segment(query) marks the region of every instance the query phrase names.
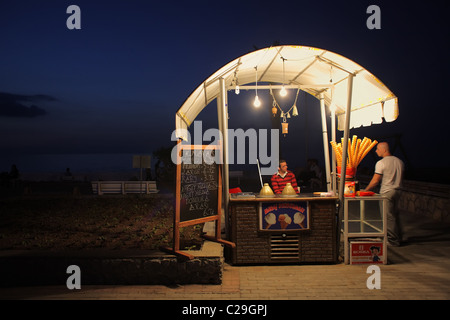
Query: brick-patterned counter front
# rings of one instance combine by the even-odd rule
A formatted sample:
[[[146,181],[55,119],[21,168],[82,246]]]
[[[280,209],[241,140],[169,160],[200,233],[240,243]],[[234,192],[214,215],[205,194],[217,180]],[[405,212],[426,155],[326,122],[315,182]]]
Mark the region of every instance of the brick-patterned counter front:
[[[239,264],[298,263],[335,263],[337,259],[336,214],[336,204],[337,198],[333,197],[304,197],[287,199],[279,198],[230,199],[231,223],[231,237],[236,246],[232,253],[232,264]],[[286,202],[309,201],[309,230],[293,231],[284,230],[264,231],[259,230],[259,204],[264,201],[271,202]]]

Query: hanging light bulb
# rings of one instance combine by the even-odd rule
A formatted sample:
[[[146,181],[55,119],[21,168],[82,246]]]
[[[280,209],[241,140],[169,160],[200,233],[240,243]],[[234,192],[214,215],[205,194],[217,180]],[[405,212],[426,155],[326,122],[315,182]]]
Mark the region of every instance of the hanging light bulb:
[[[255,91],[255,95],[254,106],[257,108],[261,106],[261,103],[258,96],[257,87],[258,76],[257,75],[257,66],[255,66],[255,72],[256,70],[255,77],[255,85],[256,83]]]
[[[293,117],[298,116],[298,111],[296,106],[294,103],[292,110],[292,115],[295,116]]]
[[[257,95],[255,97],[254,103],[253,103],[256,108],[260,107],[261,105],[261,103]]]
[[[285,86],[285,67],[284,63],[286,59],[282,57],[281,58],[283,62],[283,82],[282,89],[280,90],[280,94],[283,98],[284,97],[288,94],[287,93]]]
[[[240,92],[240,90],[239,85],[236,85],[235,89],[235,93],[237,96]]]

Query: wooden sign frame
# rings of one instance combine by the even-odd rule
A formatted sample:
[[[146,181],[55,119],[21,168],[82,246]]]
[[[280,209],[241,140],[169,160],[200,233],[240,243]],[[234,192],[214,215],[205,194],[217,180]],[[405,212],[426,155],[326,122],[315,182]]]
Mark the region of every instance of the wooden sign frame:
[[[164,247],[162,250],[188,259],[192,259],[195,257],[180,250],[180,228],[197,224],[213,221],[215,221],[215,237],[204,235],[202,237],[208,240],[218,242],[235,248],[235,244],[231,242],[221,239],[221,229],[222,207],[222,164],[217,164],[218,175],[217,214],[201,218],[183,221],[181,221],[181,205],[182,155],[183,150],[202,150],[202,155],[205,150],[215,150],[220,152],[220,156],[222,156],[221,144],[217,145],[182,145],[180,139],[177,144],[177,158],[176,181],[176,198],[173,228],[173,247],[172,249]]]

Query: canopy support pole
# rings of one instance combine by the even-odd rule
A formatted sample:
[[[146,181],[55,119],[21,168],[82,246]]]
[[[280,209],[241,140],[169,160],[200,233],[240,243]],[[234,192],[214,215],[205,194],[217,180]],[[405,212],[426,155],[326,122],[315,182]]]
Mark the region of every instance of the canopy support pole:
[[[323,147],[324,149],[324,157],[326,173],[326,180],[327,192],[330,192],[331,188],[331,180],[330,165],[330,161],[328,143],[328,135],[326,119],[326,115],[324,98],[324,94],[322,93],[321,92],[320,97],[321,116],[322,124]]]
[[[332,152],[332,173],[333,171],[332,180],[332,189],[335,194],[337,193],[337,177],[336,158],[334,152]],[[331,127],[332,135],[331,139],[336,142],[336,117],[334,108],[332,108],[331,113]]]
[[[339,211],[337,224],[338,228],[337,233],[337,242],[338,248],[340,248],[340,244],[341,226],[343,218],[344,210],[344,191],[346,172],[347,152],[348,148],[349,130],[350,124],[351,104],[352,100],[353,80],[354,75],[350,74],[348,78],[347,107],[346,109],[344,133],[342,149],[341,176],[339,183]],[[348,245],[344,243],[344,246]]]
[[[229,196],[229,173],[228,156],[229,152],[228,147],[229,147],[228,140],[228,114],[227,91],[225,85],[225,81],[222,76],[219,80],[219,85],[220,93],[217,100],[218,121],[219,127],[220,132],[221,130],[223,142],[222,143],[222,160],[223,164],[222,169],[223,179],[222,177],[223,189],[223,205],[225,221],[224,225],[226,238],[228,239],[228,218]]]
[[[336,108],[334,104],[333,99],[330,106],[331,116],[331,140],[335,142],[336,142],[336,113],[335,115]],[[332,189],[335,194],[337,193],[337,174],[336,161],[336,157],[334,152],[332,152],[332,173],[333,171],[332,178]],[[332,97],[334,93],[334,87],[332,87]]]

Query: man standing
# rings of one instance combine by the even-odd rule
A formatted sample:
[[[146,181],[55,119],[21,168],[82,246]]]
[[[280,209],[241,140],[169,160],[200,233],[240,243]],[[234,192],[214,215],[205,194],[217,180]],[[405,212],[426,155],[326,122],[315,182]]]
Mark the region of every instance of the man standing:
[[[382,142],[377,145],[376,152],[378,156],[383,158],[376,163],[374,175],[369,184],[365,189],[365,191],[369,191],[381,183],[380,190],[380,194],[388,199],[387,214],[387,231],[388,241],[391,246],[399,246],[402,240],[402,230],[399,218],[399,214],[397,206],[400,193],[400,188],[402,183],[404,170],[404,165],[401,160],[390,153],[389,146],[387,142]]]
[[[291,183],[291,185],[298,194],[299,192],[295,176],[291,171],[287,170],[288,166],[285,160],[280,160],[279,163],[279,167],[277,173],[274,174],[271,179],[272,187],[273,190],[275,194],[281,194],[283,190],[287,183]]]

